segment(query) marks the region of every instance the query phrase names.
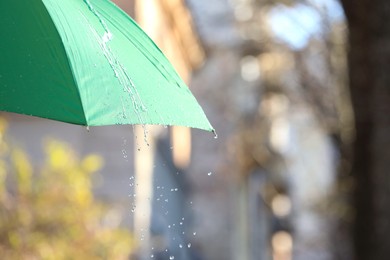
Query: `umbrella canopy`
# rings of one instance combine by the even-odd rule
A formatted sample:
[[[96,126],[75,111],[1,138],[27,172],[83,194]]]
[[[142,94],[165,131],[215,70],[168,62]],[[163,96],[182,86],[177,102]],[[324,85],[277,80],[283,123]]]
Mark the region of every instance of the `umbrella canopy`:
[[[187,126],[207,130],[213,130],[202,109],[185,84],[169,62],[152,40],[145,34],[133,20],[109,0],[31,0],[27,1],[5,0],[0,2],[0,110],[36,116],[76,124],[90,126],[122,124],[154,124]]]

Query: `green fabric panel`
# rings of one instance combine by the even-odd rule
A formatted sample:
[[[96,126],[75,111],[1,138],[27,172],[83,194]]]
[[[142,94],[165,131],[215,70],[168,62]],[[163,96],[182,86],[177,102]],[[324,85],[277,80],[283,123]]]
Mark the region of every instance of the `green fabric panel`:
[[[0,110],[43,117],[78,124],[86,124],[80,101],[80,97],[68,61],[61,39],[45,7],[40,0],[21,1],[17,0],[1,0],[0,6]]]

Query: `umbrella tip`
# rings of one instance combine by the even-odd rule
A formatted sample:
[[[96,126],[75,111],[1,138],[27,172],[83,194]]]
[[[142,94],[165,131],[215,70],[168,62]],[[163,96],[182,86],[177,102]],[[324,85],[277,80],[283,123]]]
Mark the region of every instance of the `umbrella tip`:
[[[214,138],[217,139],[218,137],[218,135],[215,129],[213,129],[212,132],[214,134]]]

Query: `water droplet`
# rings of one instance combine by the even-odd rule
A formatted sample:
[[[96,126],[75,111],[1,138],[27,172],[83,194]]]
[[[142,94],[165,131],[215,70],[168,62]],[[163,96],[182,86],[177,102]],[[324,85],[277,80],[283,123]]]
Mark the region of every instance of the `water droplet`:
[[[181,244],[179,244],[179,248],[183,248],[183,245]]]
[[[174,256],[170,256],[169,259],[172,260],[176,258]]]
[[[90,131],[90,127],[88,126],[86,126],[86,130],[89,132]]]
[[[187,246],[189,248],[191,248],[192,244],[191,246],[191,243],[188,243]]]
[[[150,258],[154,258],[154,256],[155,255],[151,254]]]
[[[148,129],[147,129],[145,124],[142,125],[142,126],[144,134],[144,141],[148,147],[149,146],[150,146],[149,142],[148,141],[148,133],[149,133]]]
[[[102,38],[103,43],[105,43],[109,42],[112,38],[113,36],[111,32],[110,31],[106,31],[108,32],[105,32]]]
[[[209,171],[208,176],[211,176],[212,174],[212,172],[210,172]]]
[[[213,134],[214,134],[214,138],[217,139],[218,137],[218,135],[215,130],[212,130]]]
[[[178,223],[181,225],[183,225],[183,222]]]
[[[193,235],[196,236],[197,232],[193,232]]]
[[[127,152],[125,149],[122,149],[122,153],[124,158],[126,159],[128,157]]]

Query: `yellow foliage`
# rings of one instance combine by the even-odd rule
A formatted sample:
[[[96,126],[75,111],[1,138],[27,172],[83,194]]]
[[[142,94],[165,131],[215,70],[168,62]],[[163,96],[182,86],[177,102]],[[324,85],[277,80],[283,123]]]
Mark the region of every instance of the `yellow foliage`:
[[[65,144],[54,140],[47,140],[44,147],[46,158],[44,165],[40,170],[34,170],[26,154],[20,149],[10,147],[6,150],[1,147],[5,147],[4,134],[6,127],[5,121],[0,118],[0,255],[2,259],[45,259],[49,260],[74,259],[127,259],[135,246],[129,231],[105,225],[103,220],[107,212],[102,204],[95,201],[92,192],[91,175],[102,167],[103,161],[97,154],[91,154],[80,160],[71,148]]]
[[[22,150],[18,149],[14,149],[11,154],[11,157],[17,179],[17,182],[18,190],[20,194],[26,194],[30,192],[31,186],[31,182],[32,168],[27,156]]]
[[[84,158],[81,164],[83,169],[87,172],[94,172],[98,170],[102,167],[103,163],[101,157],[95,154],[91,154]]]

